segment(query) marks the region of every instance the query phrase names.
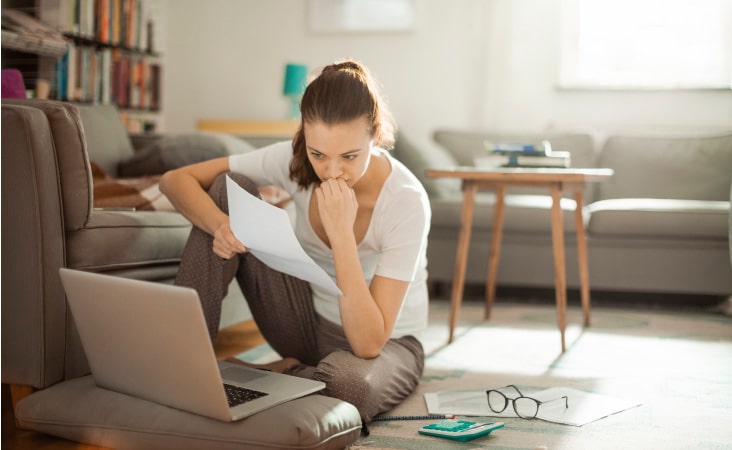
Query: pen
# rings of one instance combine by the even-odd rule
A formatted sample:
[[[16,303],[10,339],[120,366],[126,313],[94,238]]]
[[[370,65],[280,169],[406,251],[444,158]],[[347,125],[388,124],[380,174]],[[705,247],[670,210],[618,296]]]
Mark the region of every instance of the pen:
[[[372,421],[383,421],[406,420],[424,420],[447,419],[453,419],[457,416],[450,414],[433,414],[429,415],[402,416],[376,416],[372,418]]]

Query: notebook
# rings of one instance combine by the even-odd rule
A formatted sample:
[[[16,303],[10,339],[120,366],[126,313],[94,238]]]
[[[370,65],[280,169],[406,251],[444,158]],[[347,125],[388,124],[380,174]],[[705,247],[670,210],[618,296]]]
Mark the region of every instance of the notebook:
[[[189,288],[61,268],[60,275],[75,322],[96,384],[101,387],[186,411],[225,421],[239,420],[276,405],[324,389],[325,383],[224,362],[216,360],[197,293]]]

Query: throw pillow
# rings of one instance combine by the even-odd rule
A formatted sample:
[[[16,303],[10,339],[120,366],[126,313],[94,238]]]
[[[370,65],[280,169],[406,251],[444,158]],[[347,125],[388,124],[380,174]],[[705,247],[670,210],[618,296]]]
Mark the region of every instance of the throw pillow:
[[[22,73],[17,69],[2,69],[1,74],[1,86],[2,98],[7,98],[26,99],[26,89]]]
[[[215,158],[251,151],[255,148],[239,138],[224,134],[198,132],[165,136],[137,152],[131,158],[121,161],[118,165],[118,174],[122,177],[134,177],[161,174],[169,170]]]

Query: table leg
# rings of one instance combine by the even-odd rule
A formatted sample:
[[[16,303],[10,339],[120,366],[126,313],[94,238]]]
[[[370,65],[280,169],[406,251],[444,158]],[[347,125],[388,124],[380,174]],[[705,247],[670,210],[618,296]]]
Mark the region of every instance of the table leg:
[[[484,317],[486,320],[490,318],[492,306],[495,298],[497,271],[500,255],[500,251],[502,236],[502,229],[504,213],[504,208],[505,186],[498,186],[495,190],[495,198],[493,227],[489,260],[488,273],[486,283],[486,299]]]
[[[582,212],[583,206],[583,196],[582,191],[578,189],[574,194],[576,205],[575,215],[579,273],[581,286],[581,299],[583,314],[583,323],[586,327],[590,325],[590,298],[589,283],[588,260],[586,237]]]
[[[559,184],[551,185],[552,207],[552,237],[555,273],[555,290],[556,296],[557,318],[561,336],[561,351],[565,352],[566,307],[567,303],[566,292],[566,281],[565,258],[562,212],[560,204],[561,198],[561,189]]]
[[[450,335],[447,341],[448,344],[452,342],[454,337],[455,329],[460,311],[460,305],[463,300],[463,289],[465,285],[465,273],[468,263],[468,250],[470,247],[470,236],[473,226],[473,211],[475,208],[475,193],[478,189],[478,185],[464,180],[463,185],[463,203],[462,210],[460,214],[460,234],[458,238],[457,250],[455,254],[455,266],[452,278],[452,297],[450,301]]]
[[[454,329],[456,325],[462,300],[469,245],[471,234],[474,209],[475,195],[477,188],[477,184],[465,181],[463,183],[463,200],[461,214],[461,225],[456,253],[452,288],[451,305],[449,316],[449,333],[448,344],[452,342],[454,338]]]

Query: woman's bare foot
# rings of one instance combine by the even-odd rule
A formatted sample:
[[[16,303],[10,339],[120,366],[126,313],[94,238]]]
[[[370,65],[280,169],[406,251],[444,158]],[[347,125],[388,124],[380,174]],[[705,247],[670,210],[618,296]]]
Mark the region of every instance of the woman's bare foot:
[[[278,373],[283,373],[288,369],[296,365],[300,364],[300,361],[295,358],[289,357],[284,358],[280,360],[274,361],[270,363],[264,364],[254,364],[245,362],[233,357],[225,359],[225,361],[230,363],[237,364],[253,368],[267,370]]]

